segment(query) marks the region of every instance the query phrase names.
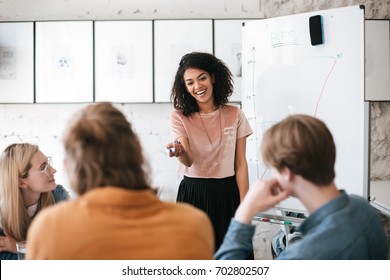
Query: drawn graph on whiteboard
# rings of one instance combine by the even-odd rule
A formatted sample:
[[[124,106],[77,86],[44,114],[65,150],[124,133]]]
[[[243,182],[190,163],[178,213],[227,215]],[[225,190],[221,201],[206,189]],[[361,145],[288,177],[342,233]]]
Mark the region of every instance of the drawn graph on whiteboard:
[[[274,63],[270,65],[270,61],[257,61],[254,59],[247,61],[248,69],[248,81],[246,94],[244,102],[246,107],[246,111],[249,122],[255,133],[248,138],[249,150],[253,151],[259,149],[263,133],[274,124],[288,115],[298,113],[311,115],[316,117],[321,114],[323,110],[329,109],[321,107],[322,102],[326,103],[337,98],[337,91],[333,90],[331,84],[333,71],[337,71],[337,61],[343,58],[341,53],[335,56],[313,57],[309,57],[295,58],[293,62],[286,62]],[[248,161],[258,166],[256,177],[261,179],[269,177],[267,173],[267,169],[262,162],[260,153],[252,154],[248,154]],[[253,58],[256,57],[254,47],[253,49]],[[302,90],[302,84],[305,84],[305,90]],[[313,68],[317,72],[313,76]],[[279,78],[275,82],[275,77]],[[274,109],[278,106],[278,110]]]

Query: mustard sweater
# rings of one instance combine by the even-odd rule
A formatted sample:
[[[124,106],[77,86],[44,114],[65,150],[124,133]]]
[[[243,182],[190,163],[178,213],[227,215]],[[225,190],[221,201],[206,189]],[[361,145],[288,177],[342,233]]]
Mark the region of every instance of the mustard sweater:
[[[153,259],[212,259],[214,250],[212,226],[207,216],[201,211],[187,204],[182,203],[178,204],[160,201],[151,191],[133,191],[109,186],[91,190],[77,199],[61,203],[43,210],[35,218],[28,231],[26,259],[66,259],[70,260],[81,259],[105,259],[109,260],[120,259],[136,259],[140,260]]]

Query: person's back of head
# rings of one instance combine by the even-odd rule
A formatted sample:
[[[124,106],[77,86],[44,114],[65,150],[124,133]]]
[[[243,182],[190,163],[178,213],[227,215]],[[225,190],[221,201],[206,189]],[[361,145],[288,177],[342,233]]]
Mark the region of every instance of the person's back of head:
[[[262,142],[261,149],[263,160],[266,164],[274,167],[279,171],[286,167],[290,169],[293,173],[300,175],[307,180],[319,186],[323,186],[332,183],[335,177],[334,167],[336,156],[336,147],[331,133],[325,124],[317,118],[306,115],[298,114],[289,116],[273,126],[265,132]]]
[[[6,230],[11,237],[18,241],[25,240],[29,224],[30,225],[32,218],[28,215],[26,206],[24,204],[20,186],[20,179],[25,179],[29,176],[29,172],[32,166],[31,160],[38,150],[38,146],[28,143],[18,143],[9,145],[3,152],[0,157],[0,227]],[[46,193],[41,193],[38,203],[38,210],[49,205],[53,204],[53,200],[51,191]]]
[[[150,185],[146,173],[148,166],[143,156],[141,145],[137,136],[134,132],[131,125],[127,120],[124,114],[110,103],[105,102],[89,105],[75,114],[75,115],[69,123],[67,130],[64,136],[65,156],[65,166],[72,188],[80,195],[94,188],[109,186],[113,186],[135,190],[149,189]]]

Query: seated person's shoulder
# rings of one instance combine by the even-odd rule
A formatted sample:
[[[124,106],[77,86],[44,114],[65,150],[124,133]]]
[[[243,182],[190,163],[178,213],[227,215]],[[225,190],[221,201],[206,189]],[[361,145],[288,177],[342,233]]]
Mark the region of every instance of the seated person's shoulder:
[[[349,194],[349,198],[351,202],[352,201],[354,206],[360,209],[365,211],[368,209],[369,209],[374,213],[375,211],[373,207],[370,204],[367,199],[364,198],[360,196],[352,194]]]
[[[187,203],[179,202],[181,203],[174,203],[166,202],[171,207],[171,211],[175,213],[178,217],[183,217],[184,219],[188,219],[194,221],[199,221],[203,223],[206,219],[207,222],[209,220],[207,214],[199,209]]]
[[[53,191],[53,196],[56,203],[60,201],[69,200],[70,198],[69,192],[61,185],[57,185],[55,189]]]
[[[0,251],[0,260],[17,260],[18,258],[17,259],[17,254],[10,252],[6,251],[2,251],[1,253]],[[4,232],[0,227],[0,236],[5,236]]]
[[[370,229],[371,227],[373,231],[374,229],[375,228],[379,228],[381,231],[383,227],[379,212],[379,211],[374,208],[368,201],[368,200],[360,196],[351,194],[353,195],[349,195],[349,200],[351,201],[350,206],[351,204],[350,210],[353,214],[356,220],[358,219],[363,220],[365,220],[367,225],[370,221],[371,224]],[[375,225],[377,227],[372,227]]]
[[[17,254],[11,253],[12,252],[3,251],[5,252],[0,252],[0,260],[16,260],[18,259]]]

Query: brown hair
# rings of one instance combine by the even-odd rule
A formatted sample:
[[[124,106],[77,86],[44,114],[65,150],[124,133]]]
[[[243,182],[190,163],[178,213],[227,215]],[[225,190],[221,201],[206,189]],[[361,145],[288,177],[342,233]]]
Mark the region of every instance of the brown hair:
[[[94,188],[108,186],[115,186],[127,189],[137,190],[150,189],[149,179],[146,174],[149,168],[144,158],[139,140],[123,113],[116,108],[110,103],[106,102],[91,104],[78,112],[69,123],[67,131],[64,136],[65,156],[65,165],[71,185],[78,194],[82,194]]]
[[[264,163],[274,167],[280,171],[285,167],[289,168],[293,173],[300,175],[307,180],[319,186],[330,184],[334,180],[335,176],[334,166],[336,155],[336,148],[331,133],[323,121],[307,115],[291,115],[273,126],[265,132],[262,143],[261,150]]]

